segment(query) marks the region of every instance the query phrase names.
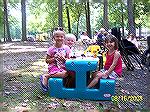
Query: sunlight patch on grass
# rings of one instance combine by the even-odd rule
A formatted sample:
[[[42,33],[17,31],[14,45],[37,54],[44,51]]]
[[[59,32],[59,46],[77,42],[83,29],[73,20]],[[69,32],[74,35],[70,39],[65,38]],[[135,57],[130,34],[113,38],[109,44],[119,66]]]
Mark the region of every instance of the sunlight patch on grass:
[[[47,71],[48,66],[45,61],[45,59],[39,59],[39,60],[33,63],[31,67],[31,70],[33,70],[37,72],[38,74],[35,76],[39,75],[40,72],[40,75],[43,71],[45,74],[48,70]]]
[[[47,65],[45,61],[45,59],[39,59],[39,60],[33,63],[32,65],[40,67],[47,67]]]
[[[16,77],[20,77],[20,78],[24,76],[28,76],[28,78],[34,78],[38,76],[44,72],[41,70],[36,71],[38,70],[29,70],[28,68],[26,69],[21,69],[13,71],[12,70],[8,73],[10,73],[14,76]]]
[[[11,70],[8,72],[14,75],[12,76],[17,76],[21,77],[25,75],[25,76],[29,76],[34,78],[42,74],[47,73],[47,67],[39,65],[35,65],[28,67],[19,69],[17,70]]]

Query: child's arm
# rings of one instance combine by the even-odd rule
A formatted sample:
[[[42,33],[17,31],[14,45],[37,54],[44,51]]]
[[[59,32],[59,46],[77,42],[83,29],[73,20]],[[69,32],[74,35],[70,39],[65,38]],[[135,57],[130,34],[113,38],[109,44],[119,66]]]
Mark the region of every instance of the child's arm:
[[[110,75],[113,70],[114,72],[114,69],[120,56],[121,56],[119,52],[117,50],[114,55],[113,63],[112,64],[108,70],[106,72],[105,70],[104,76],[109,76],[109,73]]]
[[[62,61],[65,62],[68,58],[69,60],[69,55],[70,54],[66,53],[66,56],[60,54],[56,57],[60,60],[58,61]]]
[[[66,53],[66,57],[65,55],[64,61],[65,61],[70,58],[70,55],[69,54],[71,53],[71,49],[67,46]]]
[[[58,55],[58,57],[60,61],[64,61],[65,62],[68,58],[69,60],[69,54],[71,51],[69,47],[67,46],[65,46],[65,52],[66,54],[65,55],[60,53],[60,55]]]
[[[60,61],[64,61],[64,62],[68,59],[64,56],[61,55],[57,57]]]
[[[53,53],[54,46],[52,46],[48,48],[46,58],[45,60],[47,64],[55,63],[56,59],[55,61],[55,55],[54,57],[55,53],[54,51],[54,55],[52,55]]]
[[[47,60],[45,60],[47,64],[50,64],[55,62],[55,57],[52,57],[47,54],[46,59]]]
[[[70,58],[69,55],[69,53],[66,53],[66,57],[65,55],[66,60]]]

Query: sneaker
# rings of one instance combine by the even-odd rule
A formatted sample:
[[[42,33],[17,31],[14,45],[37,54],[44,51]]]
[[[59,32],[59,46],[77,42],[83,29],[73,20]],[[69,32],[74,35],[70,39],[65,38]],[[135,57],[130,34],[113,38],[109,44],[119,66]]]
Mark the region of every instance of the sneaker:
[[[45,86],[43,83],[43,76],[41,74],[40,79],[40,81],[41,87],[44,93],[48,92],[48,86]]]

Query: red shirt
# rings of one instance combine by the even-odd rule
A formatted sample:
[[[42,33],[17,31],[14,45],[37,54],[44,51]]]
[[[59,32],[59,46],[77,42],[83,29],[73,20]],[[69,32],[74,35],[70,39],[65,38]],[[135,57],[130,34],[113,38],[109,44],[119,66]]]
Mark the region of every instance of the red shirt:
[[[107,51],[106,56],[106,61],[104,67],[105,70],[108,70],[112,64],[113,62],[115,52],[110,55],[109,55]],[[121,55],[118,59],[117,63],[114,69],[114,72],[120,77],[122,74],[122,62]]]

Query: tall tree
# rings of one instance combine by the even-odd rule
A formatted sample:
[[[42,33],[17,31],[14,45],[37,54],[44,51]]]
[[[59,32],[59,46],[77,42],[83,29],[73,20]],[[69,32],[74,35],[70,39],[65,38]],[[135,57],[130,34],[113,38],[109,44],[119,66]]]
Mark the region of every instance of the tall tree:
[[[27,40],[26,31],[26,0],[21,0],[21,4],[22,18],[22,41],[26,41]]]
[[[103,17],[103,27],[107,32],[109,28],[108,21],[108,0],[104,0],[104,7],[103,14],[104,12]]]
[[[125,33],[124,32],[124,14],[123,3],[121,3],[121,24],[122,30],[122,34],[123,38]]]
[[[3,37],[6,38],[6,41],[11,42],[12,40],[10,36],[9,22],[8,22],[8,10],[7,10],[7,4],[8,4],[8,1],[7,0],[3,0],[3,3],[4,3],[4,25],[5,27],[4,28],[6,28],[7,37]],[[4,36],[6,36],[5,33]],[[5,30],[5,29],[4,29]],[[4,32],[5,32],[5,31]]]
[[[81,4],[81,2],[77,3],[76,2],[72,2],[68,4],[68,6],[70,10],[69,9],[70,13],[69,12],[70,16],[71,19],[70,20],[72,26],[71,27],[72,33],[74,33],[78,38],[80,34],[79,33],[79,28],[81,16],[83,14],[84,16],[85,12],[85,8],[82,8],[86,5],[82,2]],[[80,30],[82,30],[81,28]]]
[[[87,0],[85,4],[85,9],[86,19],[87,33],[90,38],[92,38],[91,33],[90,19],[90,13],[89,0]]]
[[[133,6],[133,2],[135,1],[131,0],[127,0],[127,4],[128,16],[128,22],[129,32],[127,33],[131,34],[132,33],[134,35],[136,35],[135,23],[134,18],[133,9],[134,11]]]
[[[59,18],[58,23],[59,27],[63,27],[63,17],[62,10],[63,12],[62,5],[62,0],[58,0],[58,20]]]
[[[71,29],[70,18],[68,5],[67,0],[65,0],[66,7],[66,11],[68,23],[68,32],[71,33]]]
[[[0,1],[0,41],[4,36],[4,31],[5,33],[4,28],[4,13],[3,8],[4,10],[3,5],[4,7],[3,2],[4,1]]]

